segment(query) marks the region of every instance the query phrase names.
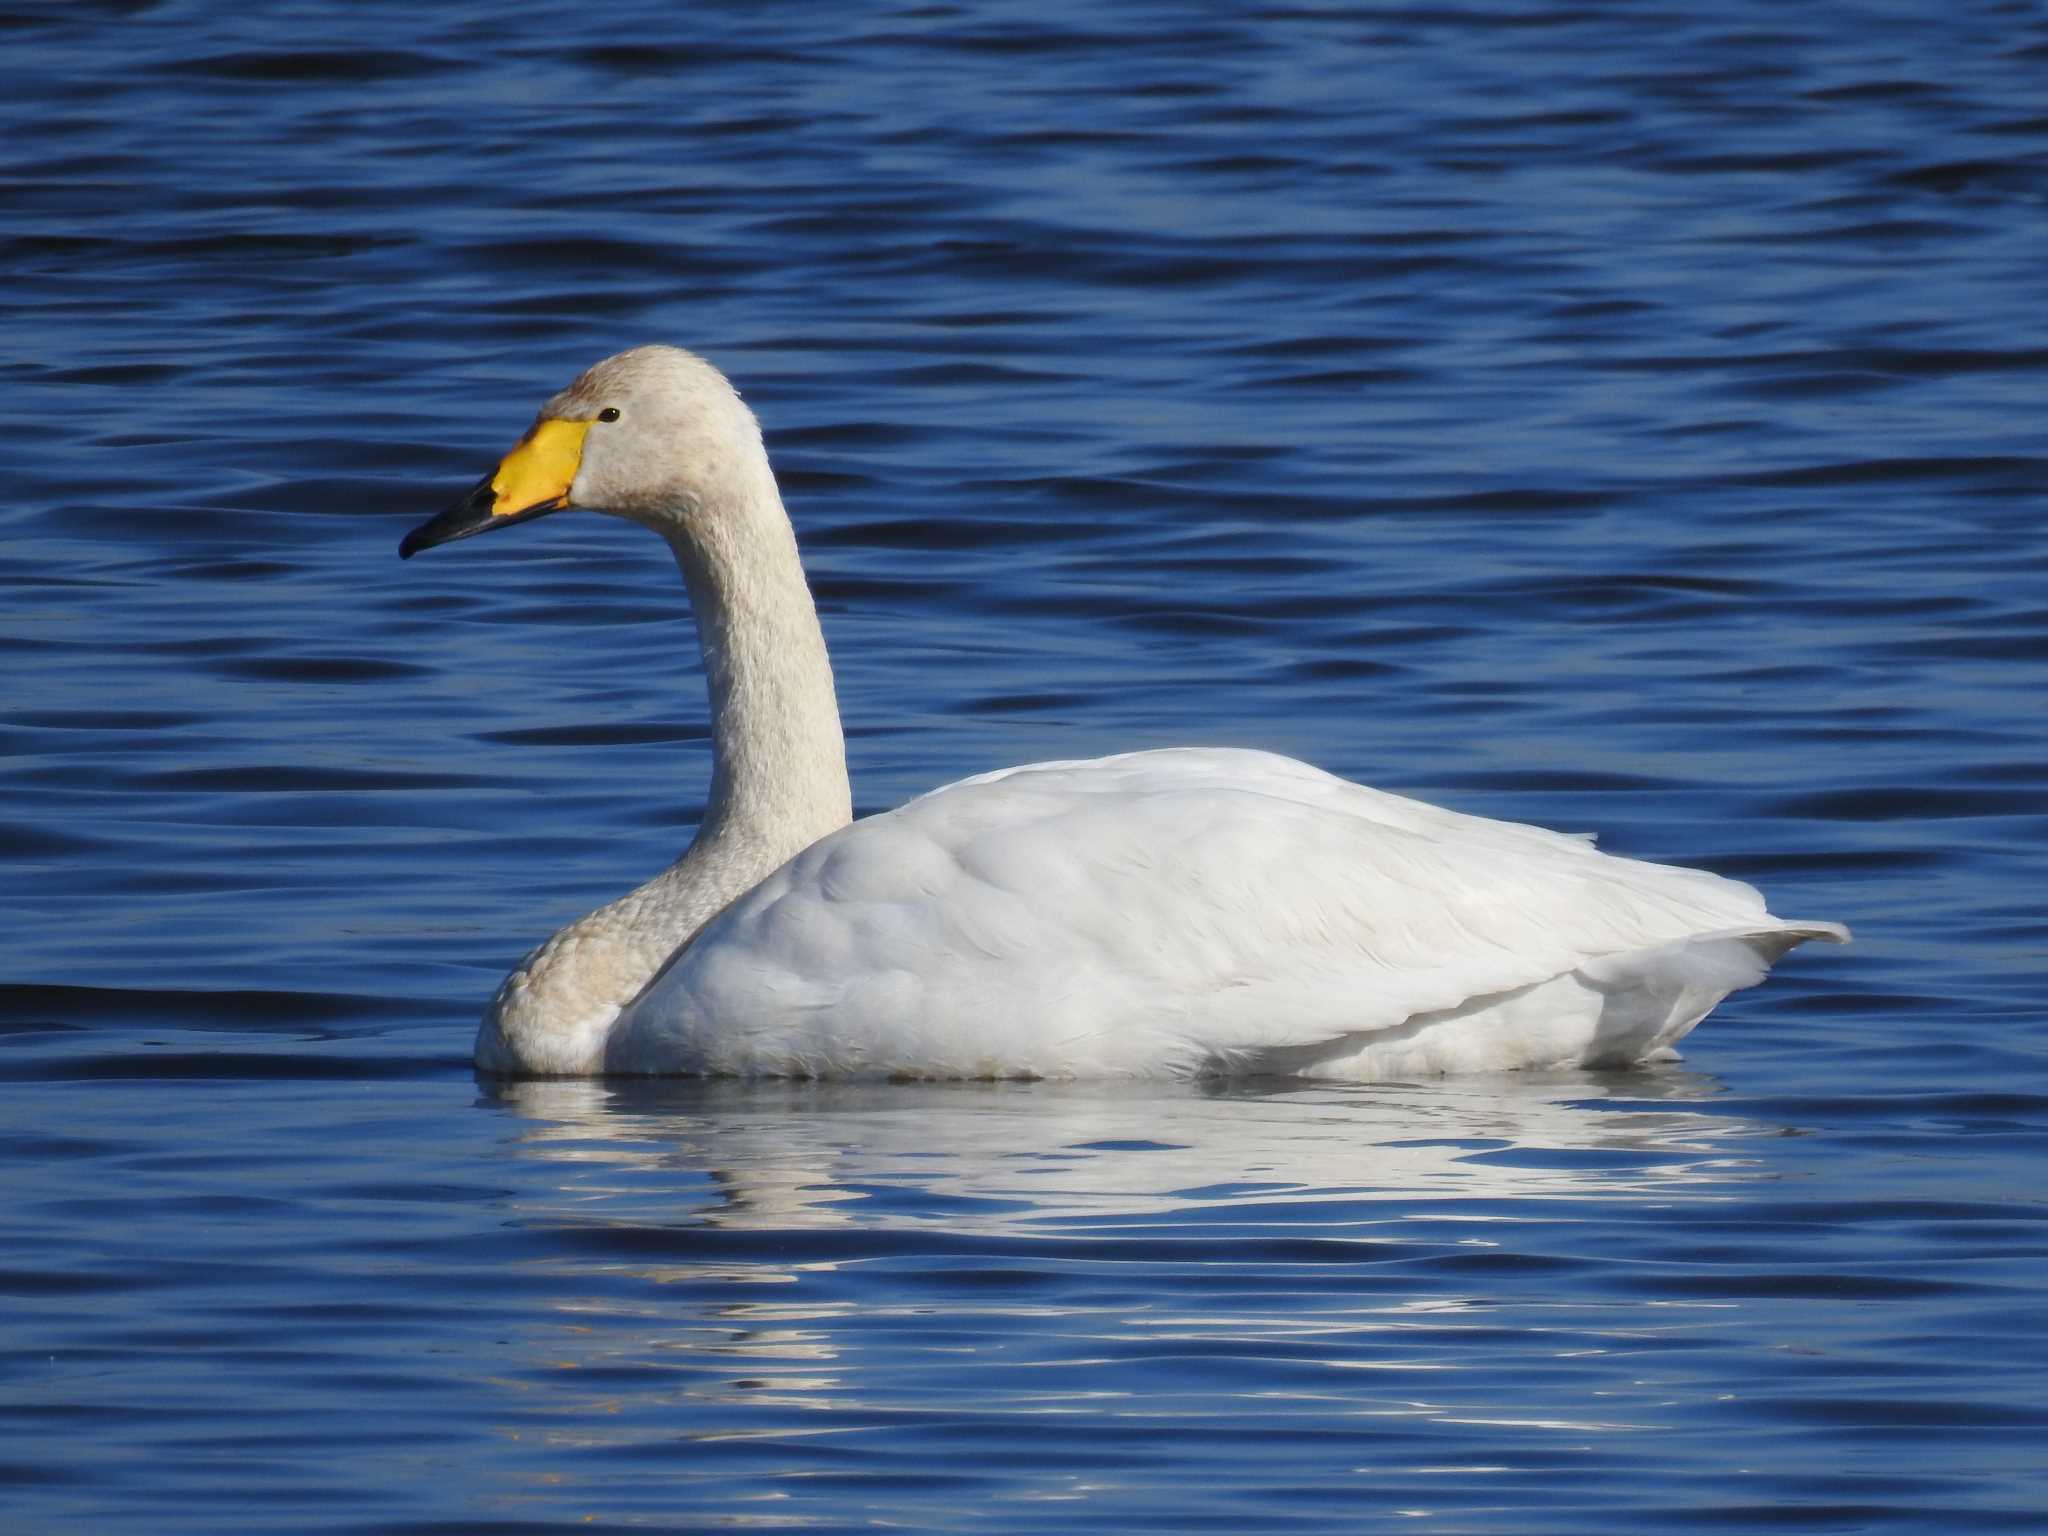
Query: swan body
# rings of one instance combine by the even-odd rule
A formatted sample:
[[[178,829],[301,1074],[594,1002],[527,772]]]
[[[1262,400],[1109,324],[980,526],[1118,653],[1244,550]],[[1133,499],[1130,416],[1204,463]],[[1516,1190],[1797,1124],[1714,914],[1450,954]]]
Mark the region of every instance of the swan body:
[[[1255,751],[1185,748],[1014,768],[949,784],[888,813],[852,823],[840,726],[822,636],[756,422],[715,368],[678,348],[641,347],[602,362],[549,402],[526,437],[464,501],[407,535],[403,553],[575,505],[648,524],[672,545],[692,601],[712,699],[714,763],[708,810],[695,842],[671,868],[544,942],[504,981],[478,1032],[476,1064],[491,1073],[552,1076],[699,1074],[953,1078],[1283,1074],[1370,1082],[1462,1071],[1625,1064],[1664,1056],[1730,990],[1756,983],[1782,953],[1808,938],[1847,939],[1840,925],[1774,919],[1752,887],[1706,873],[1607,856],[1584,838],[1457,813],[1343,781],[1297,761]]]

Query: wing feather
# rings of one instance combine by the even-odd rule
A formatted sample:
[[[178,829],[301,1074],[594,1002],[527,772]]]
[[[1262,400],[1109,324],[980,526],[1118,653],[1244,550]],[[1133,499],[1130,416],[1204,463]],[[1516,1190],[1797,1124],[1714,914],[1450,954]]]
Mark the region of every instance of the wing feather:
[[[1599,961],[1706,935],[1781,930],[1753,888],[1706,873],[1608,857],[1577,837],[1474,817],[1351,784],[1294,761],[1256,752],[1180,749],[1084,762],[1037,764],[961,781],[820,840],[713,920],[639,1002],[619,1034],[622,1056],[686,1057],[713,1071],[859,1071],[864,1060],[943,1075],[1171,1070],[1280,1050],[1311,1050],[1546,982]]]

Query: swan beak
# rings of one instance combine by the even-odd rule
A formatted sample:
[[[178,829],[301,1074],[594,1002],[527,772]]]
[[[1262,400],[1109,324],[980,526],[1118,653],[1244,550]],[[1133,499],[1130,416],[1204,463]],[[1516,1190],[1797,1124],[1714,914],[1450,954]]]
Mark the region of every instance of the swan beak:
[[[542,419],[501,462],[496,471],[473,487],[460,501],[411,531],[401,540],[400,558],[409,558],[418,551],[567,508],[591,421]]]

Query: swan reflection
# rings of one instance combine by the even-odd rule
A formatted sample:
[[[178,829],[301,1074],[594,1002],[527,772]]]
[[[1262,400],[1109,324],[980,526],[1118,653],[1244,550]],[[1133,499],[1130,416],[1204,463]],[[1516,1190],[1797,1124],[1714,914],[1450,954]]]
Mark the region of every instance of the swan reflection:
[[[1696,1328],[1709,1301],[1588,1304],[1553,1291],[1554,1265],[1638,1233],[1657,1207],[1737,1198],[1769,1169],[1753,1152],[1767,1128],[1702,1108],[1711,1080],[1672,1072],[1457,1080],[1403,1087],[1287,1084],[1262,1091],[1031,1083],[916,1085],[560,1080],[486,1086],[483,1108],[509,1117],[513,1223],[533,1241],[537,1297],[505,1432],[542,1416],[556,1441],[664,1459],[676,1444],[749,1440],[794,1477],[819,1437],[913,1434],[957,1403],[1020,1444],[1078,1434],[1084,1424],[1128,1434],[1131,1413],[1159,1413],[1176,1426],[1241,1414],[1253,1430],[1341,1411],[1380,1428],[1408,1419],[1481,1426],[1500,1419],[1502,1370],[1544,1381],[1584,1360]],[[1655,1427],[1606,1403],[1545,1417],[1545,1427],[1574,1435]]]
[[[940,1084],[543,1080],[488,1085],[485,1100],[526,1120],[515,1141],[519,1155],[548,1165],[561,1216],[811,1231],[852,1227],[1046,1235],[1202,1214],[1206,1226],[1239,1217],[1272,1221],[1278,1207],[1343,1204],[1347,1230],[1401,1220],[1401,1202],[1475,1202],[1462,1220],[1514,1220],[1513,1210],[1475,1208],[1479,1202],[1669,1193],[1711,1198],[1714,1186],[1757,1176],[1747,1147],[1762,1128],[1693,1106],[1715,1090],[1711,1078],[1672,1070],[1663,1073],[1523,1075],[1387,1086],[1285,1084],[1262,1088],[1030,1083]]]

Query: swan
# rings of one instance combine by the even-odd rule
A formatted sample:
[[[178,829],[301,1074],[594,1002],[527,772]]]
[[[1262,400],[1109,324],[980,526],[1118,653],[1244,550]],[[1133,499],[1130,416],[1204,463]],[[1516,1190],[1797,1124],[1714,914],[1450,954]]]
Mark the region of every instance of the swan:
[[[714,727],[711,794],[697,835],[675,864],[536,947],[508,976],[485,1012],[473,1055],[482,1072],[514,1076],[697,1075],[930,1078],[1286,1075],[1352,1081],[1660,1060],[1714,1005],[1805,939],[1847,940],[1842,925],[1775,919],[1752,887],[1708,873],[1604,855],[1586,838],[1466,815],[1341,780],[1301,762],[1257,751],[1181,748],[1022,766],[974,776],[855,823],[832,676],[823,636],[756,418],[718,369],[684,349],[643,345],[598,362],[552,398],[491,476],[402,539],[400,556],[573,507],[603,511],[653,528],[675,553],[697,626]]]

